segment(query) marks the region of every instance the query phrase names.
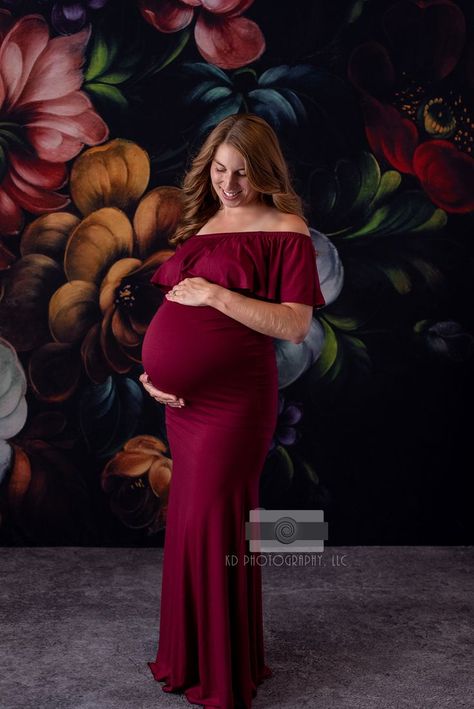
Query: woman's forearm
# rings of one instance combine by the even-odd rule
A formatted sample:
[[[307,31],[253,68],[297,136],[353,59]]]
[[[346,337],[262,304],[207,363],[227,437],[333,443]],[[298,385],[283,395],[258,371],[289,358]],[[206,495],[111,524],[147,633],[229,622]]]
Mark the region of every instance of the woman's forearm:
[[[208,301],[209,305],[252,329],[275,338],[289,340],[295,343],[301,343],[306,334],[304,330],[305,325],[292,308],[286,305],[277,303],[271,303],[243,295],[213,283]]]

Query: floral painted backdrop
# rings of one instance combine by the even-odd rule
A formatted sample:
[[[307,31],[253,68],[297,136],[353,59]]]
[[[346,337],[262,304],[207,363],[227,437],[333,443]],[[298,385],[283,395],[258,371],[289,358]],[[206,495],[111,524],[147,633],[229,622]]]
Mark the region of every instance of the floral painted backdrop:
[[[263,116],[278,132],[298,191],[305,201],[327,305],[315,314],[311,331],[302,346],[275,340],[280,386],[280,415],[261,480],[261,505],[270,508],[324,508],[331,543],[472,543],[470,489],[473,362],[474,61],[473,6],[466,0],[301,0],[292,3],[257,0],[86,0],[82,2],[10,0],[0,4],[0,542],[9,545],[162,545],[166,521],[167,494],[172,476],[163,407],[146,394],[138,382],[142,337],[163,295],[148,282],[158,265],[174,253],[168,242],[179,218],[179,183],[192,155],[210,129],[228,114],[247,111]]]

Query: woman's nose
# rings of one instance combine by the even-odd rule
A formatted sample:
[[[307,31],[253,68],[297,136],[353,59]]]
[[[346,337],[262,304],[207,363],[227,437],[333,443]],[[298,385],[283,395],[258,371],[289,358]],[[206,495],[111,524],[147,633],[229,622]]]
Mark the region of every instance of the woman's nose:
[[[232,180],[224,180],[223,184],[223,188],[227,191],[230,192],[237,189],[237,185],[236,181]]]

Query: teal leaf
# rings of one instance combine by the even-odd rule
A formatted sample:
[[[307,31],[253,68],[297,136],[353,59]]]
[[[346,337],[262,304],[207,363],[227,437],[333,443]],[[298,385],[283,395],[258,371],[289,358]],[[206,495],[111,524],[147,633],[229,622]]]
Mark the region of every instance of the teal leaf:
[[[204,103],[215,103],[220,101],[230,96],[233,92],[228,87],[212,86],[203,92],[200,96],[200,100]]]
[[[232,82],[225,72],[219,68],[213,65],[201,62],[184,62],[180,64],[180,73],[185,73],[195,78],[200,81],[203,80],[209,80],[213,81],[218,85],[226,85],[232,88]]]
[[[89,386],[84,390],[79,403],[79,424],[89,450],[99,457],[108,457],[118,451],[123,445],[135,432],[143,406],[143,392],[136,381],[126,377],[115,380],[111,375],[103,384]]]
[[[296,126],[298,125],[298,118],[292,104],[277,90],[268,88],[264,90],[260,89],[253,90],[249,92],[248,97],[253,103],[257,112],[261,106],[272,112],[275,119],[279,114],[279,117]]]
[[[220,105],[216,106],[199,127],[199,133],[203,134],[216,125],[224,118],[235,113],[238,113],[242,104],[242,98],[239,96],[229,96],[229,98],[223,101]]]

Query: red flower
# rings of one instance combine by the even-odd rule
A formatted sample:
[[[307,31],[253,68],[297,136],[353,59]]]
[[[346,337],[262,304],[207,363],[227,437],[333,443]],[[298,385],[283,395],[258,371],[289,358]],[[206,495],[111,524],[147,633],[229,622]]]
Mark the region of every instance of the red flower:
[[[472,156],[474,128],[473,117],[469,115],[472,98],[456,88],[451,80],[455,69],[468,78],[466,91],[472,92],[472,84],[469,80],[472,69],[472,46],[466,47],[464,65],[460,63],[465,42],[466,24],[462,10],[450,0],[400,0],[383,13],[384,27],[391,50],[377,42],[366,42],[355,49],[350,59],[348,68],[349,78],[361,93],[367,139],[375,155],[402,172],[415,175],[434,204],[449,212],[468,212],[474,210],[474,194],[471,187],[474,181],[474,160]]]
[[[108,138],[108,128],[94,109],[88,96],[80,90],[83,80],[82,67],[85,49],[90,35],[90,27],[70,36],[50,38],[48,24],[40,15],[28,15],[15,22],[8,11],[0,10],[0,170],[0,234],[9,235],[18,233],[22,225],[22,209],[37,214],[62,208],[70,202],[69,197],[55,192],[67,182],[66,162],[77,155],[85,145],[95,145]]]
[[[265,50],[265,40],[259,27],[253,21],[240,16],[252,4],[254,0],[138,0],[139,9],[144,18],[159,31],[165,33],[172,33],[183,29],[189,25],[196,14],[197,18],[194,31],[195,41],[200,54],[210,63],[225,69],[234,69],[245,65],[259,58]]]

